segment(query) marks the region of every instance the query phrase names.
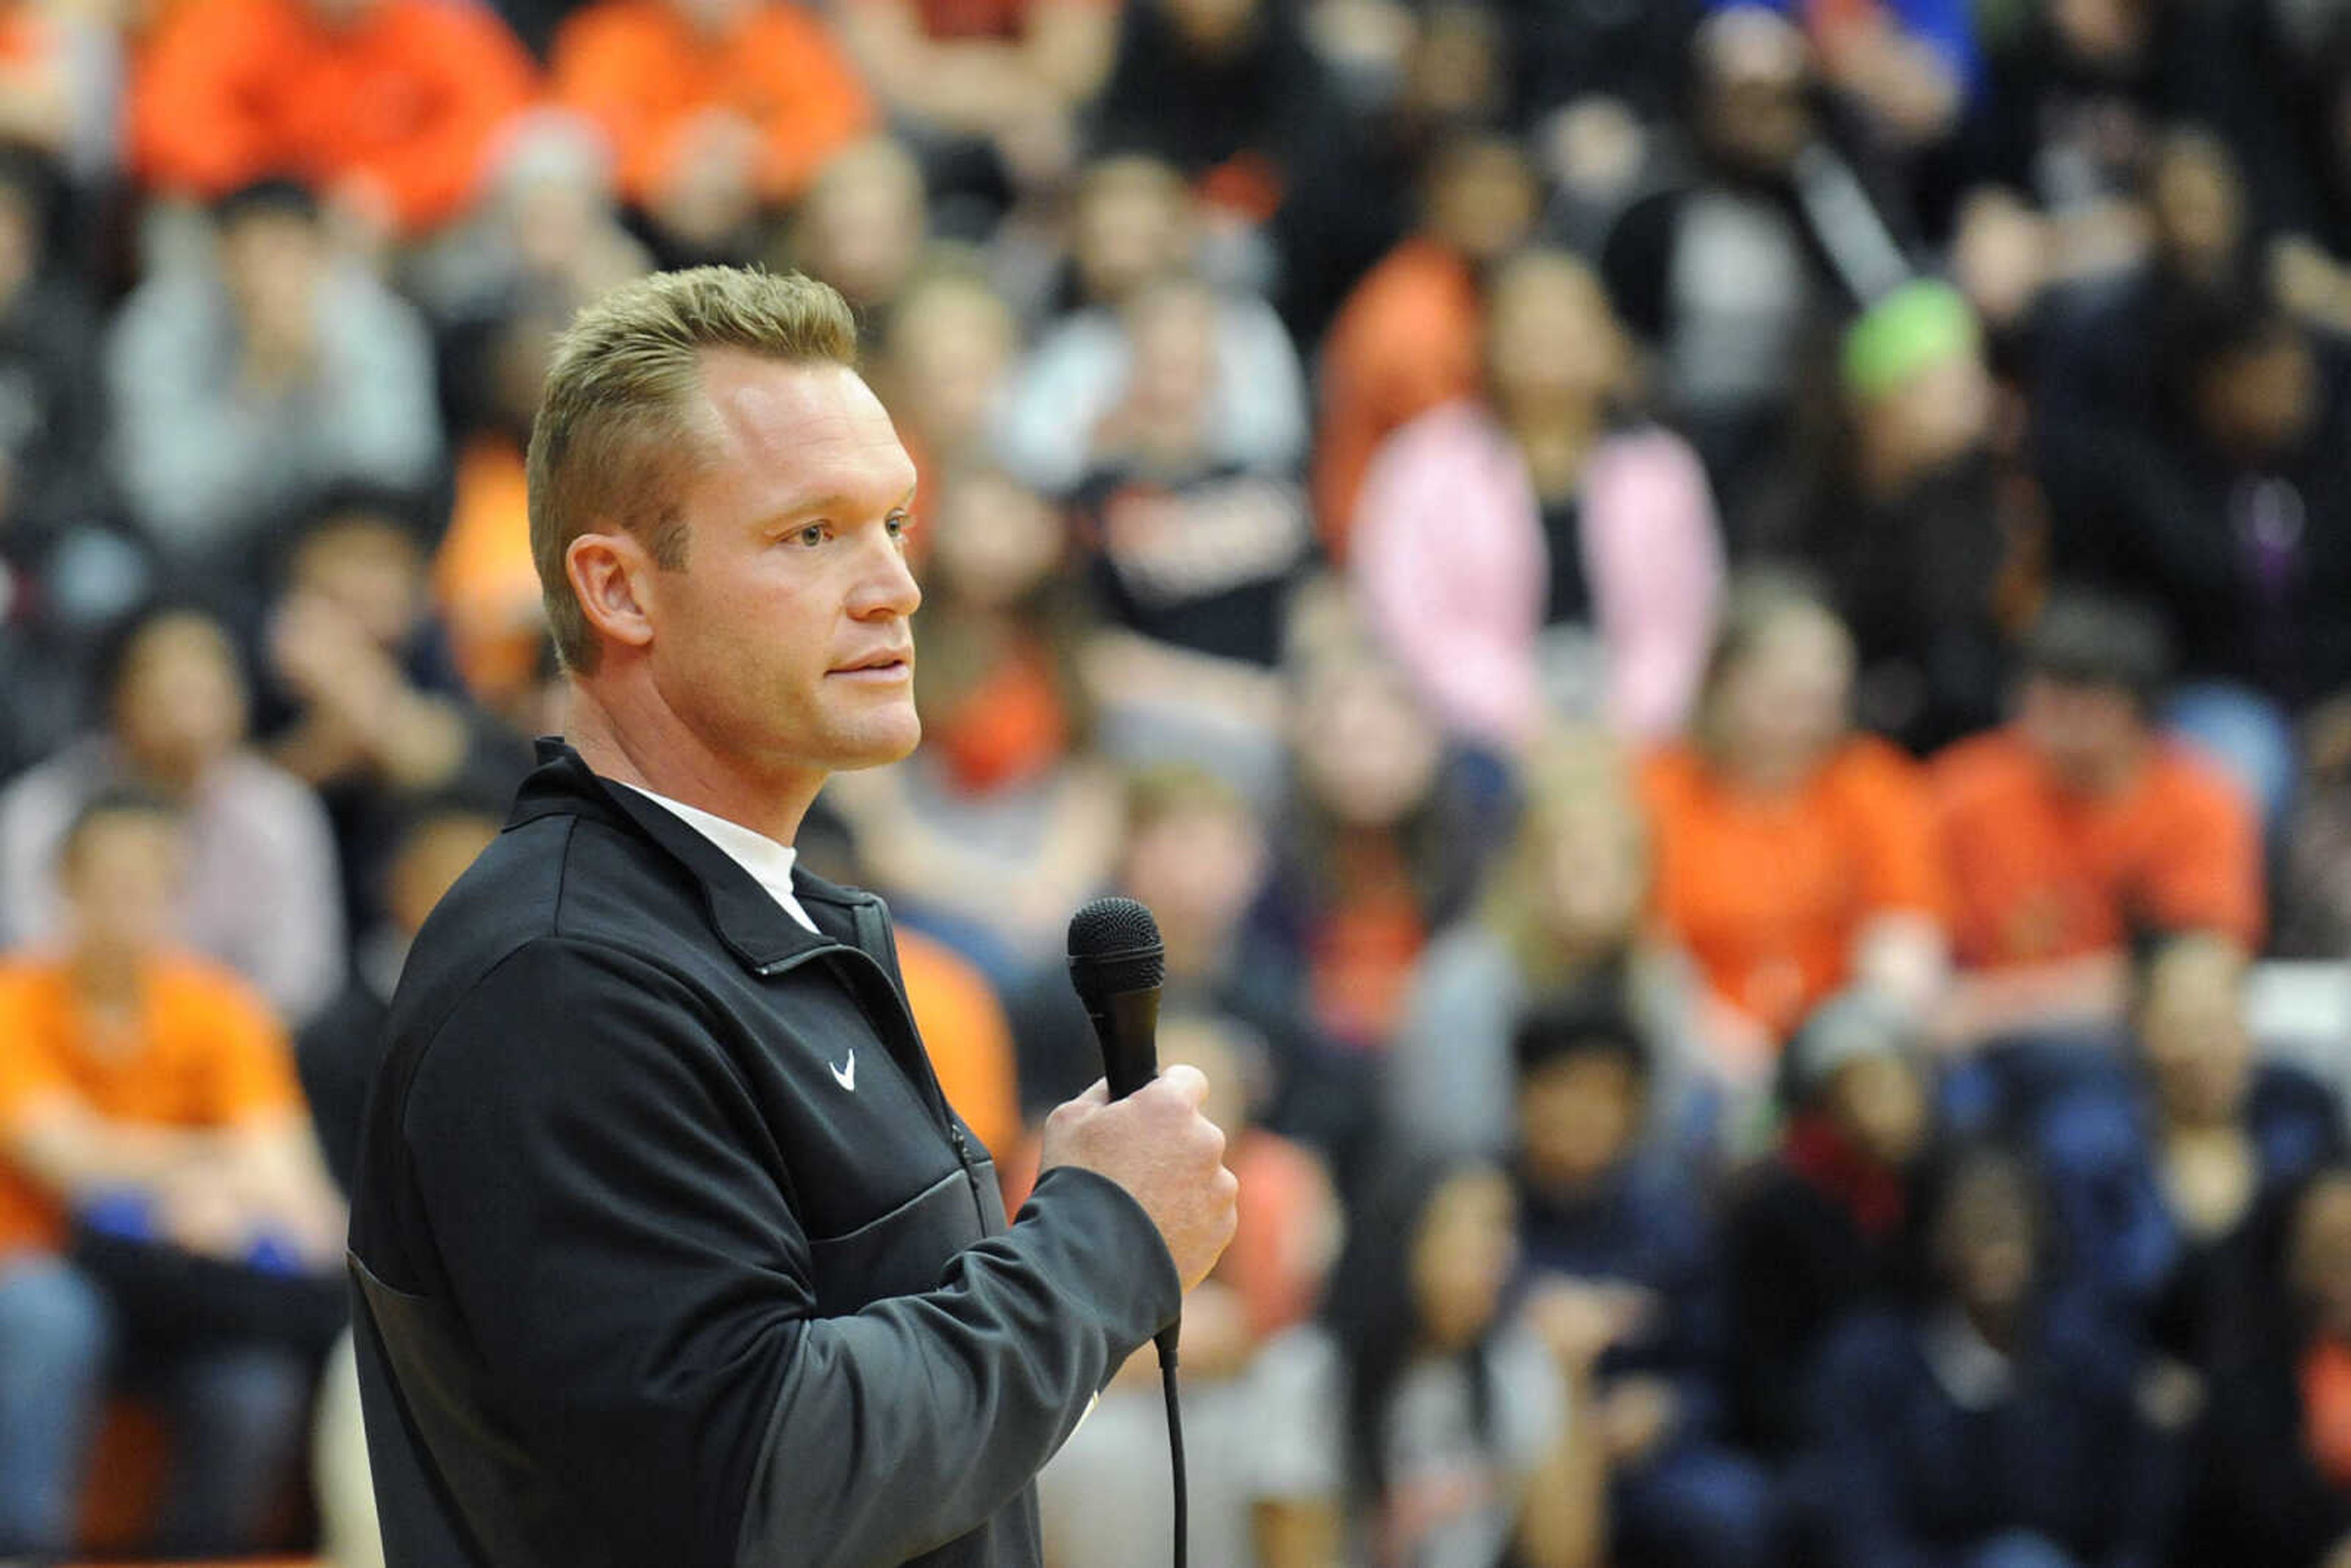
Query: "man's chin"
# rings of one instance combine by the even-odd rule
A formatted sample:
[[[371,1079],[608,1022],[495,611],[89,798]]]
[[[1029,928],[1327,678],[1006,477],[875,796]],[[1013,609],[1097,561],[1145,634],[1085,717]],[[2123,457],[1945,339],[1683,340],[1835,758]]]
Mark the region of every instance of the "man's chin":
[[[853,755],[836,765],[836,771],[859,771],[886,766],[904,760],[914,752],[921,739],[920,720],[909,711],[902,727],[894,725],[885,731],[870,735]]]

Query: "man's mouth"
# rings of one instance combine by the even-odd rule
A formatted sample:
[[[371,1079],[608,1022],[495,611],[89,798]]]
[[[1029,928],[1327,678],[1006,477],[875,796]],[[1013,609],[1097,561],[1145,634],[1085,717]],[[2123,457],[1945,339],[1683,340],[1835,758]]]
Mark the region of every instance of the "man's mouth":
[[[837,667],[830,674],[872,680],[899,679],[910,675],[913,664],[911,651],[893,651],[872,654],[846,665]]]

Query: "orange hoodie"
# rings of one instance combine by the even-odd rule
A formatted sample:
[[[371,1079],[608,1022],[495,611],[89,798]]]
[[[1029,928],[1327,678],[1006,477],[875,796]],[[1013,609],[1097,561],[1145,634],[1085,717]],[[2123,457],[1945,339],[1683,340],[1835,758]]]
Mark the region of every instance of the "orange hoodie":
[[[534,97],[537,73],[521,46],[490,10],[469,0],[361,0],[356,16],[339,27],[304,0],[182,0],[167,8],[137,62],[130,111],[130,157],[135,173],[160,190],[210,200],[266,175],[292,175],[324,189],[355,175],[379,183],[402,232],[413,235],[456,216],[474,194],[486,148],[502,121]]]
[[[778,204],[797,195],[827,156],[876,124],[872,104],[852,65],[820,21],[783,0],[766,0],[748,8],[719,34],[704,34],[669,0],[600,0],[570,16],[558,33],[551,60],[557,98],[601,124],[616,147],[621,191],[640,205],[670,177],[696,117],[712,110],[735,110],[757,127],[763,141],[756,182],[762,200]]]

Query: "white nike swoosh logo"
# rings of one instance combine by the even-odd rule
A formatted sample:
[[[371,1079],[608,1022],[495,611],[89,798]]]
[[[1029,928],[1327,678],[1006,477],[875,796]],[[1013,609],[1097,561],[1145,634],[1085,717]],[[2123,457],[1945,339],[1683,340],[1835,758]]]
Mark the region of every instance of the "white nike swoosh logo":
[[[843,1089],[853,1092],[855,1077],[855,1057],[853,1048],[850,1052],[845,1064],[834,1065],[828,1063],[834,1077]]]

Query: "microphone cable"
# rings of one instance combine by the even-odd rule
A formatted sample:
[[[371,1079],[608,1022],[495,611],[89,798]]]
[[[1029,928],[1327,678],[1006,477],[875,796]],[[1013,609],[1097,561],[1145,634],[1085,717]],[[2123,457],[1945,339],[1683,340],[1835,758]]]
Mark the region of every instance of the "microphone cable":
[[[1177,1343],[1181,1319],[1155,1337],[1165,1397],[1169,1444],[1173,1508],[1173,1568],[1186,1568],[1188,1500],[1183,1429],[1179,1396]]]

